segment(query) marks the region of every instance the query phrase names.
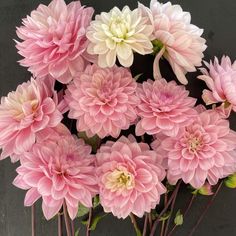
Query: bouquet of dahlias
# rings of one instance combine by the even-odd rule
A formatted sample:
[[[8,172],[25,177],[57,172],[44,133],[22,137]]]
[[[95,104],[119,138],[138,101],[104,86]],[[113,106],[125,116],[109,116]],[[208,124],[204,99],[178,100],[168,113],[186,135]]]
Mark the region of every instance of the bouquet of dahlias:
[[[103,12],[93,18],[94,8],[83,6],[78,0],[67,4],[62,0],[54,0],[47,6],[42,4],[22,21],[22,26],[18,27],[16,32],[19,39],[15,41],[18,52],[22,57],[19,63],[32,73],[32,78],[1,99],[0,110],[0,136],[1,160],[10,157],[12,162],[19,161],[19,166],[16,170],[17,174],[13,184],[19,188],[26,190],[24,206],[32,206],[41,197],[43,214],[48,221],[58,214],[58,236],[62,235],[61,217],[64,216],[67,236],[79,235],[79,231],[72,223],[77,216],[86,226],[86,236],[108,212],[119,218],[131,218],[137,236],[172,235],[177,225],[181,225],[197,194],[212,195],[211,202],[219,191],[224,180],[227,187],[236,188],[236,132],[230,129],[228,118],[232,112],[236,112],[236,63],[232,63],[228,56],[202,63],[207,42],[202,37],[203,30],[192,24],[190,13],[183,11],[179,5],[173,5],[169,2],[164,4],[151,0],[149,8],[140,3],[133,11],[126,5],[122,10],[115,7],[108,12]],[[184,85],[188,83],[186,73],[198,70],[202,73],[196,78],[204,81],[208,89],[203,90],[202,98],[206,106],[190,96]],[[145,73],[136,74],[131,70],[137,54],[148,55],[152,58],[152,76],[148,77]],[[183,187],[188,188],[192,195],[189,204],[184,212],[173,210],[178,193]],[[167,61],[177,80],[164,79],[160,60]],[[97,216],[93,212],[95,208],[101,208],[104,214]],[[190,234],[192,235],[206,212],[204,212]],[[137,222],[137,218],[143,218],[143,228]],[[162,226],[159,233],[156,226],[161,222]],[[34,214],[32,220],[34,230]]]

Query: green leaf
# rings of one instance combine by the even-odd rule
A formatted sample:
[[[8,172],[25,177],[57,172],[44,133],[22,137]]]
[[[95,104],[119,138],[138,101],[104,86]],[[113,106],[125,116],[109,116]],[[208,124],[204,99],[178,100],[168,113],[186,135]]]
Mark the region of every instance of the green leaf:
[[[99,195],[96,195],[93,199],[93,208],[95,208],[100,205],[100,202]]]
[[[90,227],[90,231],[91,229],[92,231],[96,229],[97,224],[102,220],[100,219],[102,219],[108,214],[104,214],[102,215],[96,215],[93,219]]]
[[[88,214],[89,210],[90,209],[86,207],[81,204],[79,204],[78,213],[77,212],[77,217],[81,217],[87,214]]]
[[[160,219],[160,221],[167,221],[165,220],[169,219],[170,215],[170,211],[166,212]]]
[[[227,187],[230,188],[236,188],[236,173],[234,174],[233,174],[229,176],[228,177],[224,182]]]
[[[92,148],[93,152],[96,152],[100,145],[101,141],[101,139],[96,135],[90,138],[88,137],[87,136],[85,132],[79,132],[78,135],[78,137],[84,140],[86,144],[90,145]]]
[[[81,228],[80,227],[77,231],[76,229],[75,236],[79,236],[79,233]]]
[[[157,210],[151,210],[151,217],[153,221],[157,219],[158,215],[159,214],[155,211]]]
[[[180,211],[181,210],[178,210],[175,217],[174,221],[175,225],[177,225],[178,226],[183,224],[183,216]]]

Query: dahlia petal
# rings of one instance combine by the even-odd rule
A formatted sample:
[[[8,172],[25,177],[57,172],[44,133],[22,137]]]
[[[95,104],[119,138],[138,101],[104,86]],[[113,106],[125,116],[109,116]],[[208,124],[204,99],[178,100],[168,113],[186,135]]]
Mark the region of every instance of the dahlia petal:
[[[76,206],[74,207],[69,204],[67,204],[67,208],[69,216],[72,220],[76,218],[78,211],[78,206]]]
[[[32,188],[28,190],[26,194],[24,202],[24,206],[32,206],[41,196],[37,190],[37,188]]]
[[[162,78],[160,71],[160,67],[159,62],[165,51],[165,47],[162,47],[162,48],[158,54],[156,55],[153,65],[153,76],[155,79],[159,79]]]
[[[62,206],[63,202],[63,200],[54,200],[54,205],[52,206],[47,205],[43,200],[42,205],[42,207],[43,213],[46,219],[49,220],[55,216],[60,210]]]
[[[46,177],[42,177],[44,178],[41,178],[37,185],[38,187],[38,191],[41,195],[50,196],[51,191],[52,187],[52,181]]]

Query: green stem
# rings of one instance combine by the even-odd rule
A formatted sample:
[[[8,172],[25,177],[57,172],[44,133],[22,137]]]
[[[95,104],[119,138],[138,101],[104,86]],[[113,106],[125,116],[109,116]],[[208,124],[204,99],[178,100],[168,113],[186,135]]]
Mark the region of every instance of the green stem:
[[[163,220],[162,223],[161,227],[161,231],[160,236],[163,236],[165,229],[165,220]]]
[[[152,228],[152,217],[151,213],[148,213],[149,226],[150,232]]]
[[[146,213],[145,216],[144,226],[142,236],[146,236],[147,229],[148,219],[148,213]]]
[[[67,236],[71,236],[71,231],[70,226],[69,215],[68,217],[67,209],[65,201],[64,200],[63,205],[64,217],[66,228]]]
[[[35,205],[32,205],[31,208],[31,222],[32,236],[35,236],[35,223],[36,225],[35,220]]]
[[[171,206],[171,209],[169,218],[167,219],[167,223],[166,224],[164,236],[166,236],[168,232],[169,225],[171,217],[173,213],[174,208],[177,196],[179,188],[178,188],[176,192],[175,193]]]
[[[176,187],[171,196],[166,204],[166,206],[164,208],[158,216],[153,225],[152,228],[150,235],[150,236],[154,236],[156,229],[159,223],[161,218],[166,211],[167,211],[169,206],[172,202],[179,189],[181,182],[182,181],[179,181],[176,186]]]
[[[136,234],[136,236],[142,236],[142,234],[138,226],[134,215],[132,213],[128,216],[130,216],[132,224],[133,224]]]
[[[214,201],[214,200],[219,192],[223,184],[223,181],[221,181],[218,186],[215,193],[212,196],[210,200],[209,200],[207,205],[200,216],[197,222],[190,233],[189,234],[188,236],[192,236],[199,225],[203,219],[208,210]]]
[[[192,194],[191,198],[188,204],[186,209],[185,210],[184,215],[183,213],[183,217],[184,219],[190,209],[192,205],[194,200],[196,197],[196,195],[194,194]],[[168,236],[171,236],[176,228],[177,226],[178,225],[174,225],[174,226],[169,233]]]
[[[90,208],[89,211],[89,216],[87,224],[86,235],[86,236],[90,236],[90,227],[92,219],[92,208]]]

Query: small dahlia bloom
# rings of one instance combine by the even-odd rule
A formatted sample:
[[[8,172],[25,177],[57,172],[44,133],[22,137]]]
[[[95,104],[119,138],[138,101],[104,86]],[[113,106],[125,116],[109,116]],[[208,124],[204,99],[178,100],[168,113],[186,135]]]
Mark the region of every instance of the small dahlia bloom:
[[[209,70],[209,72],[204,68],[201,69],[203,75],[198,76],[198,78],[204,81],[210,90],[204,89],[202,97],[204,102],[208,105],[215,103],[223,103],[225,108],[231,107],[236,112],[236,62],[232,63],[228,56],[223,56],[220,63],[216,57],[213,62],[211,60],[209,65],[207,62],[206,64]]]
[[[57,94],[53,89],[53,84],[50,79],[31,79],[31,80],[22,84],[17,87],[16,91],[10,92],[6,97],[2,97],[0,107],[0,148],[2,148],[1,159],[11,156],[11,161],[16,161],[18,160],[17,156],[23,152],[29,150],[35,142],[36,134],[47,128],[57,126],[63,118],[62,114],[59,109]]]
[[[70,218],[73,219],[77,216],[79,202],[80,203],[87,207],[92,207],[92,199],[98,192],[94,163],[95,159],[93,155],[91,155],[91,146],[85,145],[83,140],[67,134],[63,131],[59,130],[58,134],[55,129],[53,132],[44,139],[34,145],[29,151],[22,154],[20,159],[21,165],[17,169],[18,176],[14,180],[13,184],[18,187],[27,191],[25,198],[24,205],[29,206],[33,205],[42,196],[42,207],[45,218],[49,220],[59,212],[64,202],[65,202]]]
[[[139,8],[143,10],[143,15],[146,15],[150,17],[150,21],[154,24],[153,38],[156,39],[153,41],[154,45],[154,51],[158,52],[154,63],[154,78],[161,78],[159,67],[159,61],[162,56],[169,61],[170,64],[179,81],[184,84],[187,84],[187,80],[185,76],[186,73],[196,71],[196,66],[201,66],[201,62],[203,57],[203,52],[206,48],[205,41],[201,36],[203,32],[203,30],[194,25],[190,23],[191,19],[190,13],[183,11],[180,5],[173,5],[169,2],[164,4],[160,3],[156,0],[151,0],[150,5],[150,10],[141,4],[140,3]]]
[[[94,64],[95,65],[88,65],[84,72],[79,73],[78,75],[68,87],[65,98],[68,103],[70,111],[69,112],[69,118],[77,119],[77,131],[85,131],[89,137],[93,136],[96,134],[102,138],[109,135],[114,137],[118,137],[122,129],[128,129],[132,122],[134,122],[137,117],[135,108],[139,101],[135,93],[137,87],[137,83],[132,77],[131,73],[125,68],[115,66],[112,68],[107,68],[103,69]]]
[[[191,124],[180,131],[177,137],[169,137],[163,140],[160,146],[158,147],[162,149],[162,156],[168,160],[168,165],[167,178],[170,184],[175,184],[180,179],[187,183],[191,184],[194,188],[198,189],[202,187],[207,180],[210,185],[214,185],[217,184],[218,180],[227,176],[235,172],[236,168],[236,132],[229,129],[229,121],[221,118],[220,114],[211,110],[206,110],[200,114]]]
[[[86,36],[86,32],[87,28],[90,23],[94,9],[82,7],[80,1],[74,1],[67,5],[63,0],[54,0],[47,6],[42,4],[21,22],[23,25],[16,30],[17,36],[23,41],[19,42],[18,41],[16,46],[20,55],[21,55],[25,58],[20,61],[21,66],[29,67],[29,71],[32,72],[35,77],[43,77],[50,74],[54,78],[62,83],[68,83],[75,75],[78,71],[82,71],[84,67],[86,55],[86,50],[88,42]]]
[[[133,63],[133,51],[143,55],[152,53],[152,48],[153,48],[150,37],[153,31],[153,26],[149,22],[149,17],[143,16],[140,10],[136,9],[132,11],[128,6],[126,6],[121,10],[115,7],[107,13],[103,12],[99,15],[96,16],[94,21],[92,21],[86,35],[90,42],[88,46],[88,53],[94,55],[98,55],[98,65],[101,67],[110,67],[114,66],[116,61],[116,56],[121,64],[126,67],[130,67]]]
[[[97,169],[96,169],[98,180],[100,200],[105,212],[110,212],[119,218],[126,218],[131,213],[135,214],[136,216],[141,217],[147,212],[149,212],[156,207],[160,200],[160,195],[167,191],[161,182],[165,177],[165,172],[159,163],[161,162],[155,151],[151,151],[147,143],[137,143],[133,136],[127,138],[123,136],[115,142],[109,141],[106,144],[102,145],[96,156],[97,162]]]
[[[194,107],[196,99],[189,97],[189,92],[182,86],[177,85],[174,81],[168,82],[165,79],[155,80],[156,81],[149,80],[145,82],[137,88],[137,95],[141,101],[137,107],[137,115],[141,118],[136,127],[136,135],[142,136],[145,133],[152,135],[162,132],[164,134],[168,136],[176,136],[180,128],[185,126],[189,124],[191,120],[197,113]]]

